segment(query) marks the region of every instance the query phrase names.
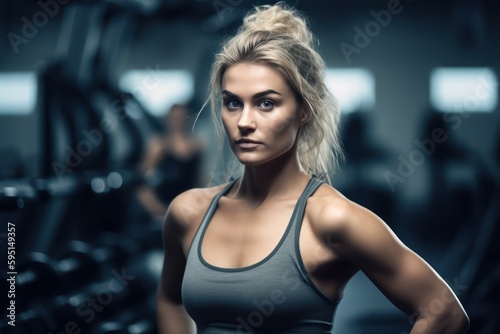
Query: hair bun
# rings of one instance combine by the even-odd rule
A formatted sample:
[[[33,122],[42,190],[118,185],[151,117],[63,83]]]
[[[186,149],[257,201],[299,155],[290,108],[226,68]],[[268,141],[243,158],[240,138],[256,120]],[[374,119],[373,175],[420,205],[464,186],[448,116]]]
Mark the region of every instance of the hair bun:
[[[242,30],[247,32],[260,31],[269,31],[269,32],[287,36],[311,45],[313,41],[313,36],[310,30],[308,29],[306,21],[296,10],[287,7],[282,1],[273,6],[269,5],[256,6],[244,19]]]

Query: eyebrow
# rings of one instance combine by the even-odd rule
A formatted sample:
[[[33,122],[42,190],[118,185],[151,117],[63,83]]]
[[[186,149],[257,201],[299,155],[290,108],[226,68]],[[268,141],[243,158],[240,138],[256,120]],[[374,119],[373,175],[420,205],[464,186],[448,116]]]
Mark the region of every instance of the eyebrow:
[[[274,90],[270,89],[271,90],[267,90],[254,94],[253,97],[254,99],[257,98],[271,94],[276,94],[282,96],[282,94]],[[230,97],[234,98],[238,98],[238,96],[237,95],[226,90],[222,90],[222,95],[227,95]]]

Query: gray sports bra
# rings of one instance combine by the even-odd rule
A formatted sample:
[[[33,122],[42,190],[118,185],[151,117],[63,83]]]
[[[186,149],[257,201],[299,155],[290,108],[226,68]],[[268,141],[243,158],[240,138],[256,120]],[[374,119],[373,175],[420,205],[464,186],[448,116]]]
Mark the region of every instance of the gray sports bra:
[[[333,326],[333,320],[338,301],[334,301],[318,290],[307,273],[299,252],[299,234],[307,199],[323,182],[313,176],[297,202],[287,227],[280,241],[271,253],[260,261],[252,265],[240,268],[222,268],[211,265],[204,260],[201,253],[201,244],[206,230],[217,207],[220,197],[225,195],[236,181],[232,181],[218,194],[213,199],[192,241],[188,255],[182,286],[182,296],[184,307],[197,325],[197,334],[216,334],[280,333],[284,334],[301,333],[313,334],[320,333],[330,333]]]

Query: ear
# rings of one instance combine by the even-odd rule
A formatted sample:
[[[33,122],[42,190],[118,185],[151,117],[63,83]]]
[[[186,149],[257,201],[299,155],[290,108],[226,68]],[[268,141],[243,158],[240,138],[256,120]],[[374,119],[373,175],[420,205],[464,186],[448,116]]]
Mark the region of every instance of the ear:
[[[304,124],[308,123],[311,118],[312,113],[309,107],[308,107],[304,105],[300,107],[299,112],[301,116],[300,117],[300,123],[299,121],[300,126],[304,125]]]

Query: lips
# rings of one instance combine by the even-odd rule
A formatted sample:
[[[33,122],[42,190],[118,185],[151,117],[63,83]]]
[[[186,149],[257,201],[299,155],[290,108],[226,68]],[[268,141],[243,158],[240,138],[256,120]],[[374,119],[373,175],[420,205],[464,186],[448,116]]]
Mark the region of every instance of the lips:
[[[256,141],[246,138],[242,138],[237,140],[236,139],[236,144],[248,143],[255,144],[260,144],[260,142]]]
[[[242,138],[235,141],[236,145],[243,149],[251,149],[255,148],[261,144],[260,142],[256,141],[246,138]]]

